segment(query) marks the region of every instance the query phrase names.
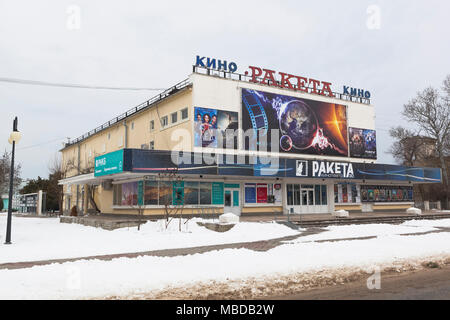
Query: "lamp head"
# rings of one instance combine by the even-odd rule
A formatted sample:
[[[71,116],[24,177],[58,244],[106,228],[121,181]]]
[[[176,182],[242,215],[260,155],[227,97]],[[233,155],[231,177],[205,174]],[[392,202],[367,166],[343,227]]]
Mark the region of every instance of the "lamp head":
[[[20,140],[21,138],[21,133],[18,131],[13,131],[10,135],[10,136],[8,141],[11,145],[14,141],[16,145]]]
[[[21,133],[19,132],[17,128],[18,124],[18,119],[19,118],[15,117],[13,123],[13,131],[10,135],[10,136],[8,141],[11,145],[14,141],[16,145],[20,140],[21,138]]]

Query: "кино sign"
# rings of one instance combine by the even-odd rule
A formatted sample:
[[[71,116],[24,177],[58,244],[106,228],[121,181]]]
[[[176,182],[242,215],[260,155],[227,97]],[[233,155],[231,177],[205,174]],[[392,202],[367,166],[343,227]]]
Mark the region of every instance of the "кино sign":
[[[237,69],[237,64],[233,62],[228,63],[226,60],[222,60],[214,58],[205,57],[201,57],[197,55],[196,60],[196,66],[202,67],[219,71],[228,71],[234,73]]]
[[[344,94],[355,97],[370,99],[371,95],[371,94],[369,91],[362,89],[353,88],[348,86],[343,86],[343,94]]]

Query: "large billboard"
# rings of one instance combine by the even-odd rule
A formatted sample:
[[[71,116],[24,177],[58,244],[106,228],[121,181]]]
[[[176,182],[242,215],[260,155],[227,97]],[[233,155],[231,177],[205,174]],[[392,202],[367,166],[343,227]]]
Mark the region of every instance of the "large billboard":
[[[348,147],[346,107],[342,105],[259,91],[247,89],[242,89],[242,127],[244,131],[254,129],[263,134],[266,133],[267,151],[286,153],[324,155],[348,157]],[[252,146],[250,140],[244,137],[243,146],[248,151]],[[277,143],[271,141],[273,129],[278,131]],[[256,145],[260,146],[264,145],[260,138]],[[279,150],[271,150],[275,147]]]
[[[214,109],[195,107],[194,112],[195,119],[194,126],[194,146],[199,147],[209,147],[213,148],[222,147],[226,147],[225,130],[232,132],[238,129],[238,113],[236,112],[226,111]],[[237,149],[237,137],[233,141],[233,149]],[[222,145],[218,145],[220,140],[223,140]],[[223,139],[218,139],[220,134]]]
[[[364,158],[375,159],[377,158],[376,141],[376,132],[375,130],[355,128],[349,127],[349,139],[350,155],[351,157]]]

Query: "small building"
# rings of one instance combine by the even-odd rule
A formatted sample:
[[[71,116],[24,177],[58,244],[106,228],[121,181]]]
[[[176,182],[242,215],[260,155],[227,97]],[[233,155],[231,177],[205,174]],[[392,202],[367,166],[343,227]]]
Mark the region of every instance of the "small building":
[[[213,208],[215,212],[233,212],[239,215],[273,213],[286,214],[327,213],[341,209],[363,212],[405,210],[413,205],[413,184],[439,183],[442,177],[439,168],[410,167],[377,163],[375,109],[370,100],[370,91],[345,87],[342,93],[332,90],[332,83],[252,66],[245,73],[237,73],[237,64],[210,58],[198,57],[188,78],[119,116],[65,144],[62,150],[62,163],[66,178],[60,181],[64,188],[64,209],[67,213],[75,205],[81,214],[97,210],[106,214],[126,214],[163,215],[167,207],[181,207],[183,214],[198,214],[206,208]]]

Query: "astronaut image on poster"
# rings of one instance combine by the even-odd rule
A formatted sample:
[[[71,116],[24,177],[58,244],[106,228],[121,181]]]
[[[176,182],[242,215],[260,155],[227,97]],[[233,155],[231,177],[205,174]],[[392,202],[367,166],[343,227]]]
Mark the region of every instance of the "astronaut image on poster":
[[[198,147],[207,147],[212,148],[223,147],[218,145],[219,141],[219,134],[221,136],[224,149],[226,146],[226,139],[225,134],[227,130],[238,130],[238,113],[236,112],[226,111],[214,109],[195,107],[194,138],[194,145]],[[232,148],[237,149],[237,138],[233,137],[234,141],[231,141]]]

